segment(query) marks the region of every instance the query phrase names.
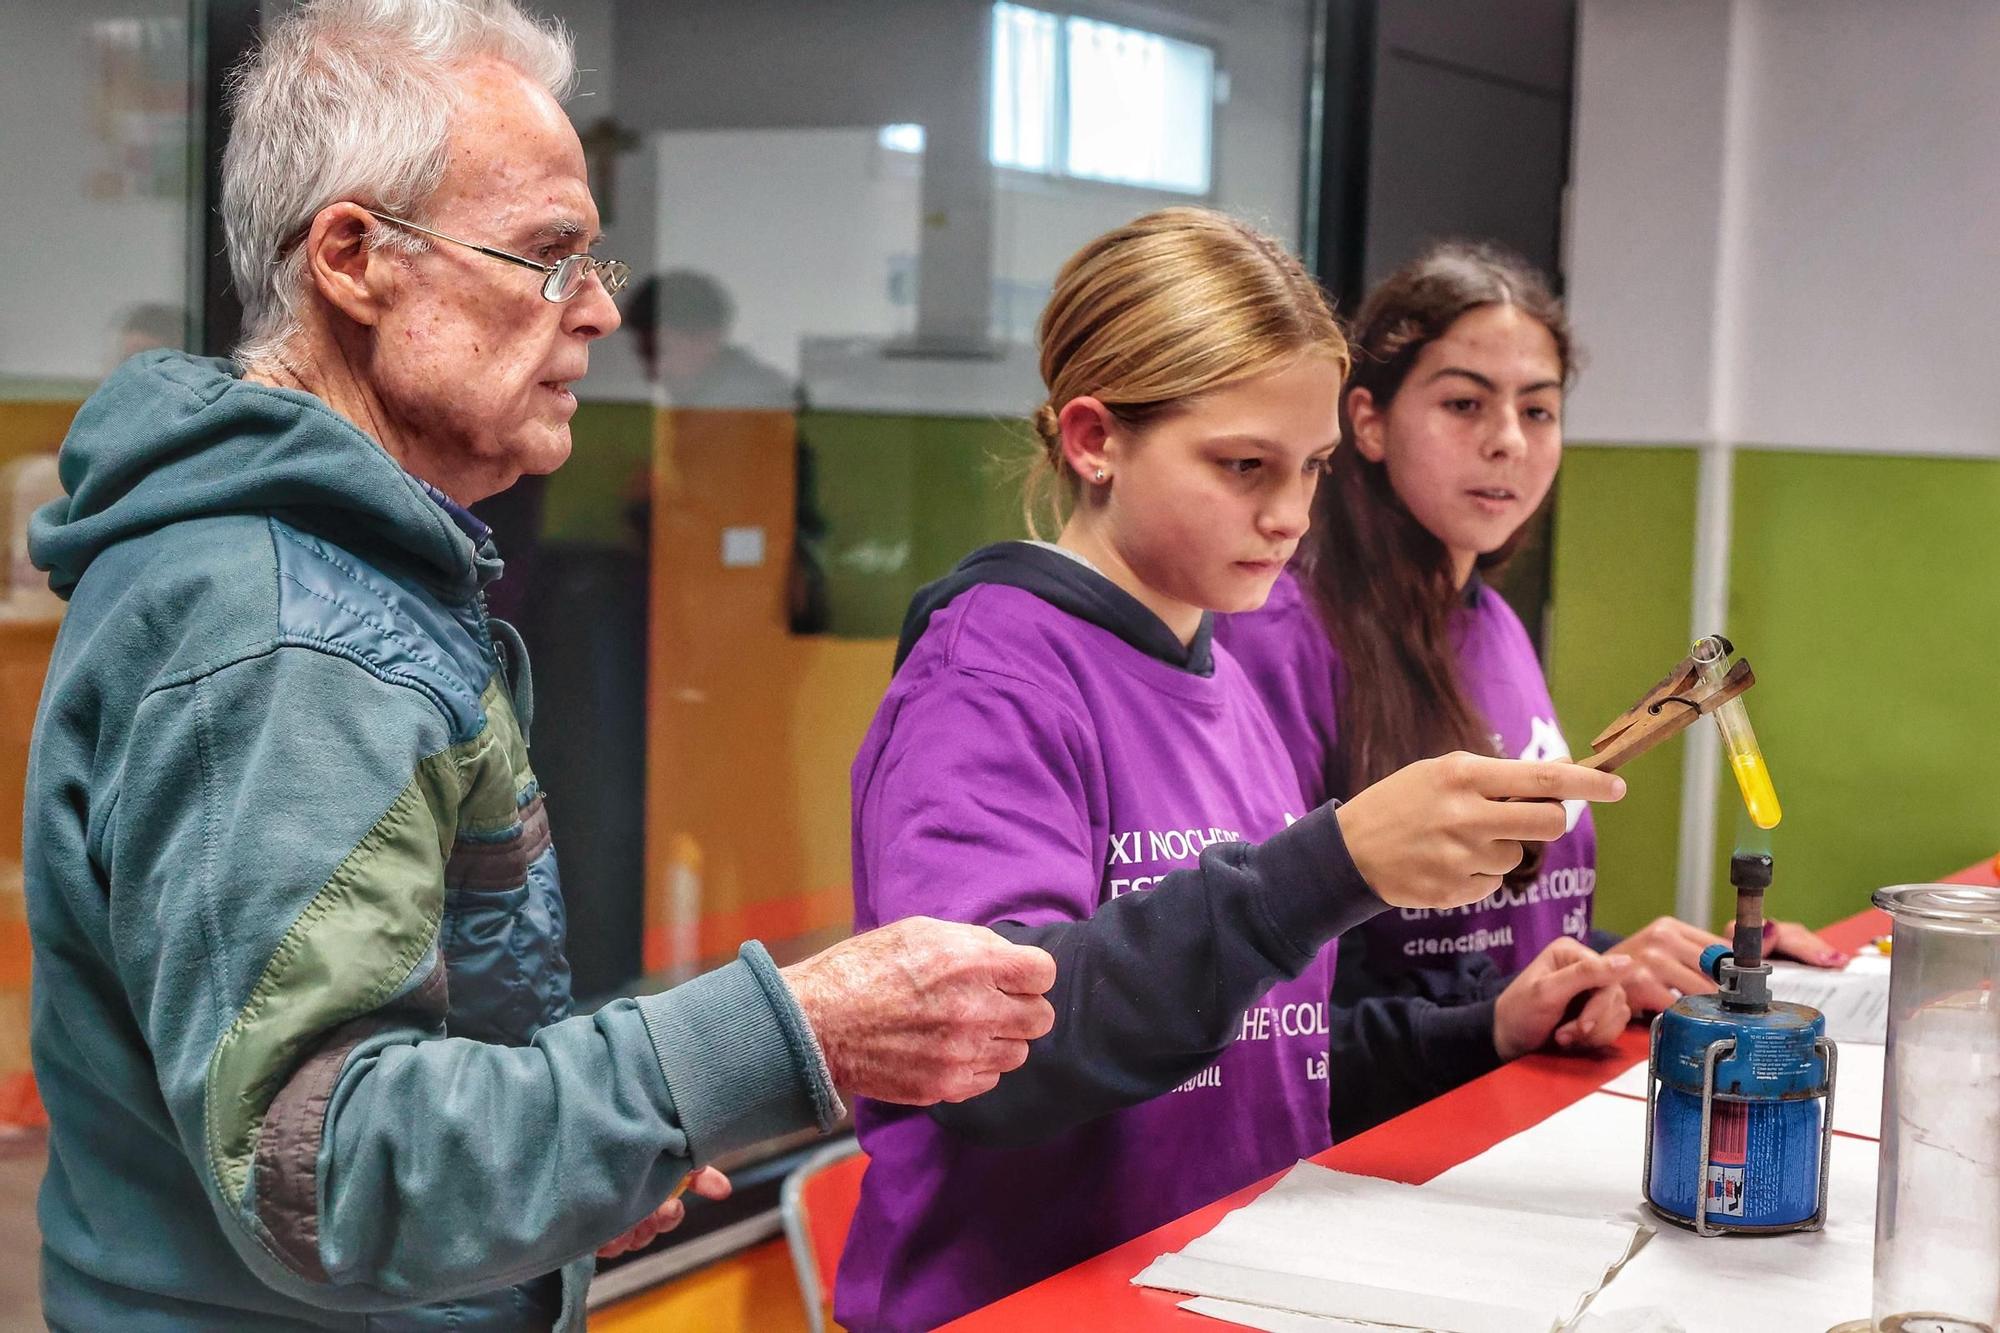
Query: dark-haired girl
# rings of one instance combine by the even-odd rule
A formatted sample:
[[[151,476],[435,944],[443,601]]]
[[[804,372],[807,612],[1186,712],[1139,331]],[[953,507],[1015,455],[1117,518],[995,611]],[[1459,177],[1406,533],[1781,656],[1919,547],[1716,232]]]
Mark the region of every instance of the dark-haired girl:
[[[1344,797],[1415,760],[1456,750],[1535,760],[1569,757],[1541,666],[1520,620],[1483,577],[1508,561],[1550,489],[1561,461],[1563,398],[1576,366],[1566,315],[1538,273],[1495,247],[1451,243],[1435,247],[1385,280],[1365,301],[1353,327],[1354,365],[1342,398],[1343,447],[1334,454],[1297,561],[1260,611],[1220,618],[1217,636],[1239,659],[1271,706],[1309,799]],[[1463,908],[1391,910],[1342,937],[1335,991],[1336,1028],[1383,1024],[1387,1013],[1429,1008],[1429,1026],[1457,1035],[1413,1053],[1396,1078],[1335,1087],[1334,1135],[1350,1134],[1523,1052],[1508,1033],[1508,980],[1551,953],[1566,958],[1592,948],[1633,957],[1621,983],[1633,1012],[1664,1009],[1678,993],[1714,989],[1696,966],[1700,950],[1720,937],[1668,916],[1622,940],[1594,929],[1595,835],[1587,808],[1573,804],[1566,833],[1531,856],[1487,898]],[[1842,957],[1800,926],[1779,927],[1774,946],[1810,962],[1835,965]],[[1576,1034],[1559,1027],[1553,1041],[1567,1046]]]

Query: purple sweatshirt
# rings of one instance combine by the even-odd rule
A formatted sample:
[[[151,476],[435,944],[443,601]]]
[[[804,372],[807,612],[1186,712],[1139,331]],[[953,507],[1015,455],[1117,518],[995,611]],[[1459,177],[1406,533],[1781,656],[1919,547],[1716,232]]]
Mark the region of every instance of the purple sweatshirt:
[[[1590,939],[1596,871],[1594,826],[1584,802],[1569,805],[1570,829],[1547,847],[1534,884],[1499,890],[1477,904],[1450,910],[1396,909],[1349,933],[1346,941],[1366,945],[1373,971],[1448,970],[1462,954],[1485,954],[1506,977],[1524,968],[1549,942],[1561,936]],[[1217,617],[1216,636],[1238,659],[1273,711],[1302,785],[1311,800],[1353,794],[1327,791],[1326,769],[1339,739],[1336,702],[1351,684],[1342,660],[1294,573],[1287,571],[1259,611]],[[1538,760],[1569,758],[1539,661],[1518,617],[1495,590],[1476,580],[1468,589],[1467,605],[1453,614],[1462,678],[1474,703],[1495,731],[1494,752],[1506,757]]]
[[[962,1115],[859,1101],[857,1131],[872,1158],[836,1286],[837,1318],[856,1330],[929,1328],[1111,1247],[1328,1147],[1328,1011],[1335,927],[1306,929],[1297,866],[1264,877],[1286,891],[1240,921],[1202,921],[1201,904],[1226,897],[1222,876],[1256,871],[1284,845],[1343,885],[1328,896],[1370,896],[1341,848],[1331,810],[1311,815],[1266,709],[1230,655],[1215,651],[1207,675],[1148,651],[1092,613],[1076,614],[1004,579],[962,588],[905,634],[913,641],[852,769],[857,930],[913,914],[1078,933],[1121,917],[1124,973],[1058,947],[1058,1031],[1116,1026],[1139,993],[1162,1029],[1219,1012],[1227,1031],[1172,1090],[1066,1127],[1028,1146],[993,1147],[946,1126],[976,1126],[979,1106],[1032,1083],[1039,1057]],[[1206,978],[1182,992],[1148,995],[1146,941],[1158,941],[1157,973],[1188,978],[1184,949],[1164,937],[1254,934],[1277,921],[1276,935],[1311,939],[1281,970],[1287,976],[1249,1005]],[[1057,1105],[1047,1089],[1014,1106]],[[1381,906],[1372,900],[1342,922],[1363,919]]]

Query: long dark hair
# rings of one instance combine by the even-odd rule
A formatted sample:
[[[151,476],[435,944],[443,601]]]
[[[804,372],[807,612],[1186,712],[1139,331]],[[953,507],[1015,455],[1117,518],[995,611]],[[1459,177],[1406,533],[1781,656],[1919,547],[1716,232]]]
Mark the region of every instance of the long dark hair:
[[[1491,754],[1493,733],[1461,682],[1449,618],[1459,596],[1447,548],[1412,516],[1394,492],[1383,464],[1367,460],[1354,445],[1347,400],[1356,388],[1369,390],[1378,409],[1386,411],[1424,347],[1444,335],[1459,318],[1480,307],[1509,304],[1543,324],[1554,338],[1566,385],[1573,371],[1571,333],[1564,312],[1542,277],[1521,259],[1491,244],[1448,242],[1434,246],[1387,278],[1365,299],[1350,333],[1355,362],[1340,405],[1343,439],[1316,498],[1303,568],[1311,599],[1341,655],[1358,708],[1340,700],[1340,744],[1329,760],[1329,791],[1350,795],[1412,762],[1458,749]],[[1523,524],[1503,547],[1476,560],[1480,572],[1499,568],[1513,555],[1529,525]]]

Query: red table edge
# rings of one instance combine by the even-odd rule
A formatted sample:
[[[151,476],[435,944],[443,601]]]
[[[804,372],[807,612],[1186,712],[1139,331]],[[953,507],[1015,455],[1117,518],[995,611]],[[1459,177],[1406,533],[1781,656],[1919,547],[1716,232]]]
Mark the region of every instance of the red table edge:
[[[1647,1056],[1648,1030],[1635,1026],[1611,1049],[1595,1055],[1534,1055],[1521,1058],[1311,1158],[1330,1169],[1419,1185],[1575,1103]],[[1281,1172],[943,1326],[955,1331],[1091,1326],[1093,1333],[1132,1328],[1186,1327],[1216,1330],[1216,1322],[1178,1309],[1181,1294],[1131,1286],[1129,1279],[1163,1253],[1179,1249],[1278,1182]],[[1889,917],[1872,906],[1820,931],[1832,945],[1852,951],[1889,931]],[[2000,885],[2000,857],[1981,861],[1939,882]]]

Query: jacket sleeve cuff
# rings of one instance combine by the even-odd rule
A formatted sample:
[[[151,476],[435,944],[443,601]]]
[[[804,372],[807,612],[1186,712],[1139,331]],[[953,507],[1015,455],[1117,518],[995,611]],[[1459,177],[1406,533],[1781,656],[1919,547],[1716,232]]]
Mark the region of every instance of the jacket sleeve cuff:
[[[693,1160],[704,1163],[735,1149],[803,1128],[830,1129],[845,1112],[818,1044],[803,1013],[762,945],[753,941],[742,946],[738,961],[667,991],[639,998],[638,1002]]]
[[[1336,803],[1330,801],[1249,851],[1248,863],[1266,889],[1260,899],[1272,927],[1304,956],[1316,955],[1331,939],[1379,914],[1387,906],[1362,877],[1349,854],[1336,813]]]
[[[1498,1068],[1502,1062],[1494,1044],[1494,1023],[1497,1000],[1489,999],[1473,1003],[1430,1008],[1424,1017],[1418,1038],[1425,1068],[1436,1076],[1438,1087],[1452,1087]]]

